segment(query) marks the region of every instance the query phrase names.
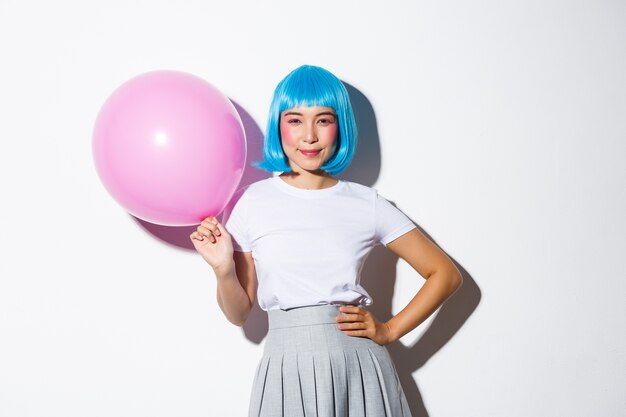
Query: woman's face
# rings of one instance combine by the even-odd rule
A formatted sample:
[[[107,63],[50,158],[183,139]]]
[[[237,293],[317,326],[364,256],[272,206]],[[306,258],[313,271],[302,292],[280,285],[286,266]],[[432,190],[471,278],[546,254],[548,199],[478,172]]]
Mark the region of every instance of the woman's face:
[[[316,171],[334,154],[338,129],[337,117],[334,109],[329,107],[311,106],[303,106],[283,111],[280,116],[280,130],[282,147],[292,169],[296,172],[301,170]]]

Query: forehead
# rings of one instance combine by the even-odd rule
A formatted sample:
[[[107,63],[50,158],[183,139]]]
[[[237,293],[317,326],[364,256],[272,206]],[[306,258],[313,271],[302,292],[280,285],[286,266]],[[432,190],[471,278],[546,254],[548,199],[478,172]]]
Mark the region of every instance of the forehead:
[[[293,114],[297,115],[310,116],[316,116],[320,114],[326,114],[330,113],[332,114],[336,114],[335,110],[331,107],[319,106],[298,106],[300,107],[295,107],[282,111],[281,115]]]

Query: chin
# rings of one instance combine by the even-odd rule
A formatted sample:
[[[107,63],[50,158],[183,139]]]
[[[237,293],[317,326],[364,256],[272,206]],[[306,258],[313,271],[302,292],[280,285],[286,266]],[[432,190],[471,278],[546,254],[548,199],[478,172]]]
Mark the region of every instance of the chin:
[[[299,165],[299,164],[295,167],[299,170],[315,173],[317,172],[315,171],[320,171],[321,173],[321,166],[317,165]],[[294,170],[294,172],[298,172],[296,171]],[[293,166],[292,169],[293,171]]]

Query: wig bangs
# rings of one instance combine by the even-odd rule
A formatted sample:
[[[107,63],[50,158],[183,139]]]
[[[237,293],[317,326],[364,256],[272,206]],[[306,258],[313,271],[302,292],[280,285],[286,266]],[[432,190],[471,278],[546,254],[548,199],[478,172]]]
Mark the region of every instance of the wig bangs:
[[[278,97],[279,105],[278,109],[279,113],[287,109],[296,108],[303,106],[309,107],[311,106],[330,107],[338,111],[337,104],[336,95],[326,77],[317,77],[311,76],[310,72],[302,71],[294,74],[287,80],[280,90],[280,97]]]

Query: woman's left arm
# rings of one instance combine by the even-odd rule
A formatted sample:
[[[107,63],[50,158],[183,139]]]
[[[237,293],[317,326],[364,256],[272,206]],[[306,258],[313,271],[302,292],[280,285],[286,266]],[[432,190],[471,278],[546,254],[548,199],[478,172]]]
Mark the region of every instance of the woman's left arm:
[[[387,244],[387,248],[404,260],[420,275],[427,280],[424,284],[404,309],[385,323],[378,322],[368,311],[356,306],[342,306],[339,310],[348,315],[339,316],[337,320],[341,323],[340,328],[351,336],[367,336],[382,345],[395,342],[427,319],[450,296],[459,288],[462,282],[462,275],[447,255],[423,234],[417,227]]]

